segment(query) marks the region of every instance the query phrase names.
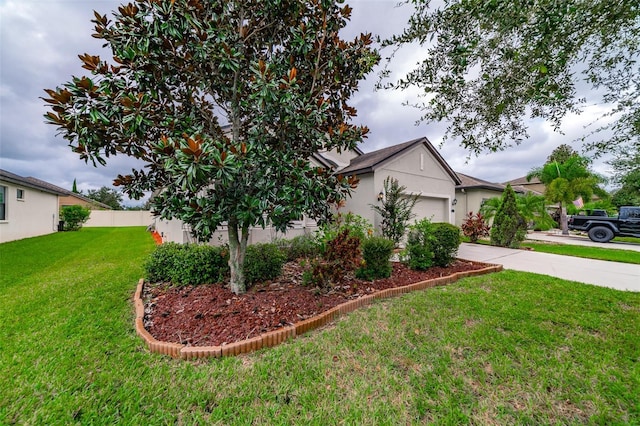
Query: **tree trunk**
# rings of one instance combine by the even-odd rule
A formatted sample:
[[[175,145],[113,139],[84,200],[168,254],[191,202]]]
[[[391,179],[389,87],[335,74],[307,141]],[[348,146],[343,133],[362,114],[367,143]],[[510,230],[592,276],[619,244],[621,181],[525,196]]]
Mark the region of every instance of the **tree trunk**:
[[[569,235],[568,225],[567,214],[567,210],[565,204],[561,202],[560,204],[561,210],[560,221],[561,223],[562,235]]]
[[[238,223],[229,223],[228,230],[230,257],[229,256],[230,278],[230,288],[233,293],[238,294],[246,292],[246,286],[244,270],[244,263],[248,239],[248,227],[243,227],[239,235]]]

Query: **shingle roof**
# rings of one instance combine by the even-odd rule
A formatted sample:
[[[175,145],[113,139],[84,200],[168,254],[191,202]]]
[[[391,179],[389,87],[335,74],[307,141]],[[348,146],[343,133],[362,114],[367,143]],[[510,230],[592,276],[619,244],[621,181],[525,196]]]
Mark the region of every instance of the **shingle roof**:
[[[531,180],[527,180],[526,176],[524,176],[505,182],[504,181],[504,185],[509,184],[511,184],[512,187],[517,185],[538,184],[542,182],[536,177],[532,177]]]
[[[373,172],[374,170],[395,157],[421,144],[425,146],[427,149],[450,176],[456,185],[460,184],[460,180],[456,174],[429,141],[426,137],[416,139],[364,154],[351,160],[350,165],[339,171],[342,174],[363,174]]]
[[[113,208],[108,205],[89,198],[77,193],[70,191],[34,177],[28,177],[24,179],[29,181],[51,189],[51,190],[60,192],[62,195],[75,197],[83,201],[94,205],[99,207],[111,210]]]
[[[60,188],[53,186],[41,184],[46,182],[42,181],[38,182],[15,174],[4,170],[0,169],[0,178],[4,181],[38,190],[56,195],[66,195],[64,191]]]
[[[459,172],[456,172],[462,183],[456,187],[457,189],[470,188],[480,188],[501,191],[505,190],[505,185],[494,183],[484,180],[467,175]]]
[[[498,191],[502,191],[506,188],[506,184],[495,183],[484,180],[477,178],[458,172],[456,172],[460,179],[462,183],[455,188],[458,189],[473,189],[471,188],[485,189]],[[535,192],[535,191],[528,190],[520,186],[513,186],[512,184],[512,188],[516,193]]]

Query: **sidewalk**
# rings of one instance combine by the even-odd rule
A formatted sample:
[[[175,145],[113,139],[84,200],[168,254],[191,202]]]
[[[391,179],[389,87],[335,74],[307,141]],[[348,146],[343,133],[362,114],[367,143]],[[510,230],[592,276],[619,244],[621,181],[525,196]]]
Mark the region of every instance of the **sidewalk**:
[[[543,253],[533,251],[512,249],[476,244],[462,243],[458,251],[458,258],[482,262],[501,264],[506,269],[543,274],[573,281],[621,290],[640,292],[640,265],[605,261]]]

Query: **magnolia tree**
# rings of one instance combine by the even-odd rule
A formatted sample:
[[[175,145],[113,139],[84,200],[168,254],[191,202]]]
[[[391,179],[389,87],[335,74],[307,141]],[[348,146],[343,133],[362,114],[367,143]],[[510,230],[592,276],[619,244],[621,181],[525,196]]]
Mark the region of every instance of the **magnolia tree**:
[[[246,290],[243,266],[250,226],[271,224],[280,231],[304,213],[321,221],[328,219],[332,204],[343,200],[357,183],[356,177],[346,177],[309,165],[308,156],[322,149],[348,150],[357,146],[369,129],[351,123],[357,111],[346,103],[362,79],[380,59],[371,45],[371,36],[363,34],[351,41],[342,40],[338,34],[350,17],[351,9],[337,1],[210,1],[192,0],[164,1],[142,0],[119,7],[111,19],[95,12],[95,37],[104,40],[112,53],[110,60],[87,54],[78,56],[92,76],[76,78],[53,90],[46,90],[51,110],[46,116],[83,160],[104,165],[110,156],[125,155],[141,159],[145,166],[113,181],[133,198],[140,199],[145,191],[162,190],[152,201],[152,209],[164,219],[177,218],[189,224],[196,238],[205,242],[220,225],[227,225],[230,251],[231,288],[236,294]],[[220,126],[223,119],[230,127]]]

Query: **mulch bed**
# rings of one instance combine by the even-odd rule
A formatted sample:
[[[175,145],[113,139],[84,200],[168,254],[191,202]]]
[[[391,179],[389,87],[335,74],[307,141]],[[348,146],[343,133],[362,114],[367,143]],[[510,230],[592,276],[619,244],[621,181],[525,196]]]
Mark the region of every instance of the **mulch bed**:
[[[303,268],[296,262],[285,263],[281,277],[277,280],[257,284],[241,295],[236,295],[222,284],[174,287],[161,283],[145,284],[143,298],[145,305],[144,326],[156,340],[193,346],[218,346],[244,340],[315,316],[345,302],[389,288],[399,287],[464,271],[483,269],[490,265],[469,261],[457,260],[447,268],[433,267],[426,271],[414,271],[399,263],[394,263],[392,277],[373,281],[360,280],[349,274],[329,292],[302,285]]]

